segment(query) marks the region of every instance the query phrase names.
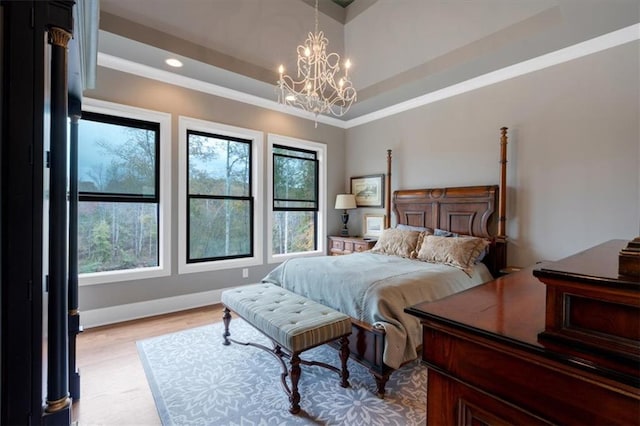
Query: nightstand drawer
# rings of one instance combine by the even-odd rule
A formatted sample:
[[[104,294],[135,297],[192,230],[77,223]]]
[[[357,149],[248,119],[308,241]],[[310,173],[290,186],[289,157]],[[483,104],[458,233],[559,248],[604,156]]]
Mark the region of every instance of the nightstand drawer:
[[[332,249],[339,250],[341,251],[345,249],[345,242],[342,240],[337,240],[331,239],[330,242],[330,248]]]
[[[358,242],[353,244],[354,246],[353,251],[356,252],[361,252],[369,250],[372,246],[373,241],[369,241],[365,242]]]
[[[365,240],[361,237],[351,237],[333,236],[329,236],[328,253],[330,255],[342,255],[366,251],[370,249],[375,245],[376,241],[369,240]]]

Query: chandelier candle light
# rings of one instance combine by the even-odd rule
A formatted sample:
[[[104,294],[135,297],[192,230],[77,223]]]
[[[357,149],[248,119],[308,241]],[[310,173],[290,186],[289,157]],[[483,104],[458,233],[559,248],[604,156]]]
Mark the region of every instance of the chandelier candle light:
[[[356,91],[353,87],[348,75],[351,63],[348,58],[344,63],[344,74],[341,78],[337,74],[341,71],[340,62],[340,56],[336,53],[326,54],[328,41],[323,32],[318,30],[318,0],[315,1],[315,33],[309,33],[304,45],[297,46],[297,81],[285,73],[284,65],[279,65],[279,103],[299,107],[314,114],[317,128],[317,118],[319,114],[329,114],[339,117],[344,115],[356,100]]]

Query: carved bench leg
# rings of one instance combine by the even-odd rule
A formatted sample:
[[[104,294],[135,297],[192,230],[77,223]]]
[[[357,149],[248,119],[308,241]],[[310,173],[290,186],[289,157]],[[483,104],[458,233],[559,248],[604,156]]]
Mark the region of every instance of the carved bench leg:
[[[300,395],[298,391],[298,384],[300,377],[301,373],[300,364],[300,358],[298,353],[293,353],[291,357],[291,372],[291,394],[289,398],[291,404],[289,409],[290,413],[295,414],[299,413],[300,409]]]
[[[228,336],[230,336],[229,327],[230,322],[231,318],[230,311],[226,306],[224,309],[223,319],[224,327],[223,337],[224,341],[223,340],[223,345],[230,345],[230,340],[229,342]]]
[[[350,386],[348,380],[349,376],[349,372],[347,366],[347,362],[350,354],[349,345],[349,341],[348,336],[343,336],[340,340],[340,348],[341,370],[341,387],[346,388]]]
[[[382,375],[374,374],[374,376],[377,386],[377,395],[380,399],[384,399],[385,393],[386,392],[385,387],[388,380],[389,380],[390,374],[386,374]]]

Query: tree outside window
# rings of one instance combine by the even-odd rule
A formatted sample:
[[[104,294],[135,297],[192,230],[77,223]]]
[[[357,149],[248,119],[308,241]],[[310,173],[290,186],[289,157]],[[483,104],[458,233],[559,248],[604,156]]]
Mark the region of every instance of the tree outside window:
[[[188,177],[187,182],[187,263],[240,258],[253,256],[253,201],[251,183],[251,140],[187,130],[188,155],[187,162]]]
[[[78,216],[78,267],[80,273],[87,273],[155,267],[159,265],[158,247],[159,199],[159,142],[160,124],[94,113],[84,112],[78,127],[78,187],[79,193]]]
[[[317,247],[318,194],[318,165],[317,154],[313,151],[278,145],[273,145],[273,209],[272,250],[273,254],[286,254],[315,251]]]

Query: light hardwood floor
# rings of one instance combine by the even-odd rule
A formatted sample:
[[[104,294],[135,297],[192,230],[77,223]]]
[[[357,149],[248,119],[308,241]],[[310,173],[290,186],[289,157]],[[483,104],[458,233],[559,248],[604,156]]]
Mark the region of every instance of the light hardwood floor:
[[[77,364],[80,371],[81,389],[80,399],[73,403],[73,421],[81,426],[106,425],[159,425],[160,422],[149,386],[137,352],[136,341],[151,337],[221,321],[222,317],[222,308],[220,304],[206,307],[85,330],[77,339]]]

